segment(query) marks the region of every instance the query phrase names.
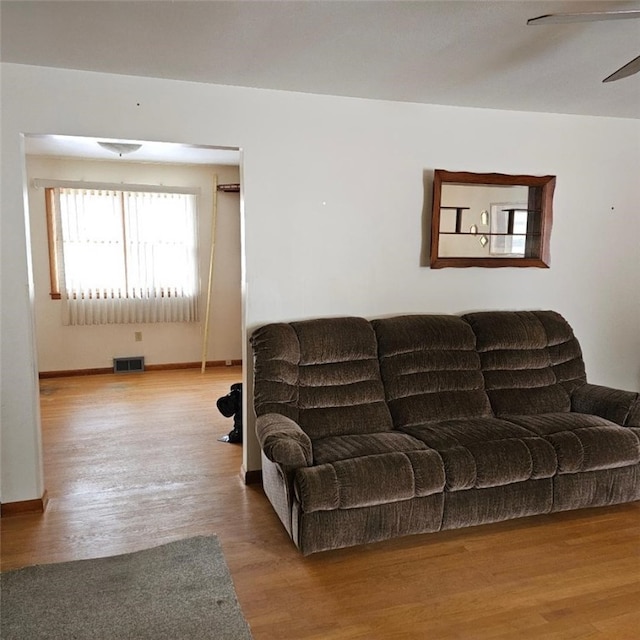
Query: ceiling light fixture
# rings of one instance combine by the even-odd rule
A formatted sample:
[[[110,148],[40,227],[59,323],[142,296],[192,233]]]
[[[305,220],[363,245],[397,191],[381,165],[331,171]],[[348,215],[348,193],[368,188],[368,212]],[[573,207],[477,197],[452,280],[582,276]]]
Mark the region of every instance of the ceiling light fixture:
[[[98,144],[103,148],[107,150],[120,156],[134,152],[140,149],[142,145],[135,143],[111,142],[102,141],[98,141]]]

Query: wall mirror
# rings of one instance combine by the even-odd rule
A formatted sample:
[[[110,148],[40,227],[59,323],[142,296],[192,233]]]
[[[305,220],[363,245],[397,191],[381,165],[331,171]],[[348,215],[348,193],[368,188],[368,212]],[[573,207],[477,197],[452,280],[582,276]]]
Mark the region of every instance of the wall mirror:
[[[456,267],[550,267],[549,245],[552,222],[552,202],[556,176],[535,176],[488,173],[453,172],[435,169],[433,187],[433,206],[431,230],[431,268]]]

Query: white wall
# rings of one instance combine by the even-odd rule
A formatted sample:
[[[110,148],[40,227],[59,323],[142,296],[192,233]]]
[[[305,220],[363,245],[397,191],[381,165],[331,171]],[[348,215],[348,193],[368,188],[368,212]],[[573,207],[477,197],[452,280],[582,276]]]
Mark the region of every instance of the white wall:
[[[220,183],[239,183],[239,167],[101,161],[27,156],[28,190],[35,293],[35,307],[38,365],[42,372],[112,367],[113,357],[145,356],[145,364],[192,363],[201,361],[207,285],[209,270],[214,173]],[[63,326],[60,300],[51,300],[45,201],[44,190],[33,187],[33,178],[56,180],[79,180],[116,183],[143,184],[198,188],[200,192],[198,199],[199,271],[201,280],[200,323],[160,323],[111,325]],[[241,307],[240,207],[238,194],[218,193],[214,279],[207,356],[207,360],[239,360],[242,356]],[[134,342],[135,331],[142,332],[142,342]]]
[[[22,194],[21,133],[52,133],[157,140],[243,148],[244,248],[244,318],[248,332],[266,321],[347,314],[370,316],[408,312],[461,312],[474,309],[550,308],[560,311],[572,323],[582,343],[590,381],[633,389],[640,388],[640,314],[639,283],[640,121],[512,112],[362,100],[9,65],[2,65],[2,243],[2,338],[4,375],[3,380],[3,501],[25,500],[39,495],[43,485],[38,469],[35,365],[30,320],[29,280]],[[425,257],[422,236],[428,208],[429,174],[434,168],[467,171],[557,175],[551,243],[551,269],[430,269],[420,266]],[[244,465],[251,470],[259,466],[259,454],[249,421]]]

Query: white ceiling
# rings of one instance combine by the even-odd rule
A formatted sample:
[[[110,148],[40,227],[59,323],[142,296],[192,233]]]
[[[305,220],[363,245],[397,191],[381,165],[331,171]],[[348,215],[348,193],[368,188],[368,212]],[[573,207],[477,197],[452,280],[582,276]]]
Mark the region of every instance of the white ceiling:
[[[376,1],[189,1],[26,1],[1,0],[1,60],[9,62],[292,91],[437,104],[616,117],[640,118],[640,74],[605,85],[601,80],[640,53],[640,19],[527,27],[526,19],[551,12],[640,9],[640,1]]]
[[[188,164],[221,165],[240,166],[240,151],[234,149],[140,140],[115,140],[104,138],[97,139],[88,137],[53,135],[27,135],[25,139],[25,152],[29,155],[38,155],[62,157],[78,157],[91,159],[124,162],[156,162]],[[137,143],[141,145],[139,149],[121,156],[100,146],[97,142],[122,142]]]

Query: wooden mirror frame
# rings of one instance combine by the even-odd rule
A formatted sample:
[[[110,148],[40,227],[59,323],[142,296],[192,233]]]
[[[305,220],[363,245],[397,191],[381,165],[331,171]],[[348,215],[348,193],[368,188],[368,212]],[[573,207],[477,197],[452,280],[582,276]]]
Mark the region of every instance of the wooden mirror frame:
[[[430,264],[431,268],[458,267],[485,267],[489,268],[506,267],[531,267],[548,268],[550,264],[550,237],[553,217],[552,204],[556,178],[552,176],[513,175],[493,173],[452,172],[438,169],[434,171]],[[439,257],[441,214],[441,191],[443,183],[466,184],[492,186],[528,186],[528,208],[540,214],[534,218],[535,229],[528,241],[525,257]]]

